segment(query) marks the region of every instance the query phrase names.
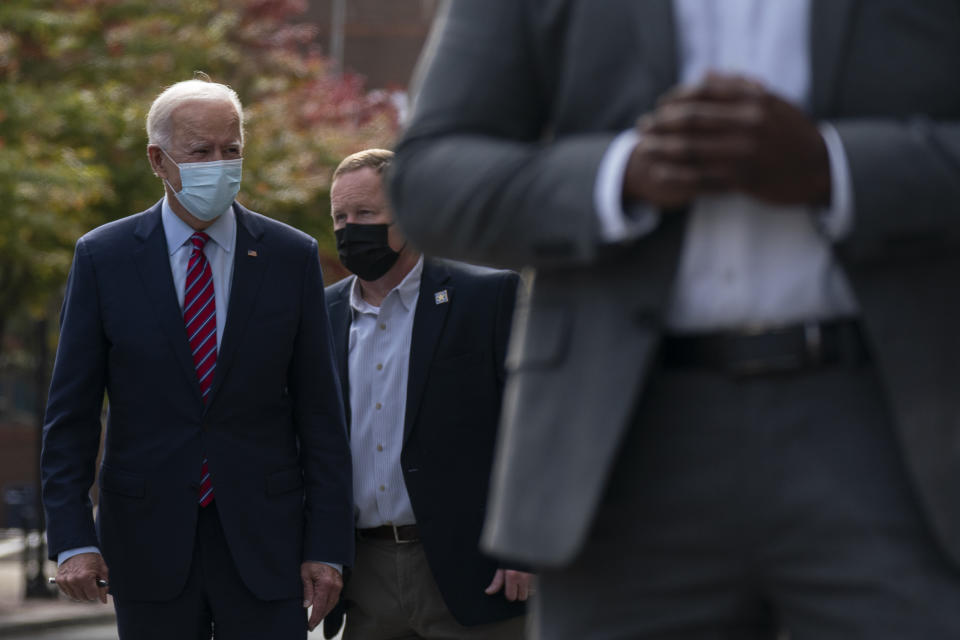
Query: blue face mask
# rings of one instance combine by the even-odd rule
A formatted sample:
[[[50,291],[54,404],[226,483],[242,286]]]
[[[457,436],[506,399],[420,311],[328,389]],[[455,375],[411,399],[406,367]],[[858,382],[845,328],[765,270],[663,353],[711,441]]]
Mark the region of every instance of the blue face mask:
[[[228,209],[238,193],[242,176],[242,159],[176,164],[164,150],[163,153],[179,167],[182,189],[174,194],[177,199],[195,218],[208,222],[216,219]]]

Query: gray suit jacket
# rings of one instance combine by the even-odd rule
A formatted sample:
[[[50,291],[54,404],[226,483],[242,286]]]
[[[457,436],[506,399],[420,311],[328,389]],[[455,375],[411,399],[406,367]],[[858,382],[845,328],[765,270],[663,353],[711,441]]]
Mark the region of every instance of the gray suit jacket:
[[[616,133],[632,126],[676,80],[678,66],[671,0],[456,0],[430,42],[413,119],[399,148],[391,192],[401,222],[412,241],[433,254],[537,269],[519,303],[508,362],[510,372],[485,543],[489,551],[543,566],[569,562],[584,541],[621,439],[642,390],[659,338],[683,234],[683,215],[664,216],[660,229],[625,248],[601,243],[593,199],[597,166]],[[855,229],[835,250],[852,281],[919,497],[944,548],[960,563],[960,371],[960,37],[960,3],[953,0],[812,0],[812,116],[837,127],[848,155],[854,191]]]

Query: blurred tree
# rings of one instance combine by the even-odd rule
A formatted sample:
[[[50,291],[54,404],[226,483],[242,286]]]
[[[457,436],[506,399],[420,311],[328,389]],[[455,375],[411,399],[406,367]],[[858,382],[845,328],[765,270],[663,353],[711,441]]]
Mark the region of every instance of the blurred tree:
[[[0,338],[10,315],[24,308],[40,309],[62,290],[76,238],[95,226],[147,208],[163,195],[161,183],[150,171],[146,155],[145,115],[151,101],[167,85],[192,77],[197,69],[236,89],[246,107],[247,127],[243,185],[239,199],[251,208],[301,228],[318,238],[328,255],[332,248],[328,212],[329,176],[340,157],[367,146],[390,146],[396,131],[396,112],[387,94],[366,92],[359,77],[332,77],[326,61],[312,45],[316,27],[296,21],[307,5],[304,0],[1,0],[0,5]]]

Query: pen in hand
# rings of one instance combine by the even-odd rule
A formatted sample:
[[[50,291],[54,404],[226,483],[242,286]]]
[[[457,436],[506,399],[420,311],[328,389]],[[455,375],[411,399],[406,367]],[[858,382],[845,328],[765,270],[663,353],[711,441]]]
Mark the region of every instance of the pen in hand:
[[[108,587],[109,585],[107,581],[99,578],[95,581],[98,587]],[[48,584],[52,585],[56,584],[56,578],[51,576],[48,580]]]

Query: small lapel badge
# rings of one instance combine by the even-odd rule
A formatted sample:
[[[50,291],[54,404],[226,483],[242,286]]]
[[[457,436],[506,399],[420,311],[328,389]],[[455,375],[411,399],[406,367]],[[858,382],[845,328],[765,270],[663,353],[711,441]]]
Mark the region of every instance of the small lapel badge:
[[[258,255],[257,251],[252,249],[251,249],[247,251],[247,256],[250,257],[257,257]]]
[[[448,292],[445,288],[444,290],[439,291],[434,294],[435,302],[438,305],[443,304],[449,302],[449,297]]]

